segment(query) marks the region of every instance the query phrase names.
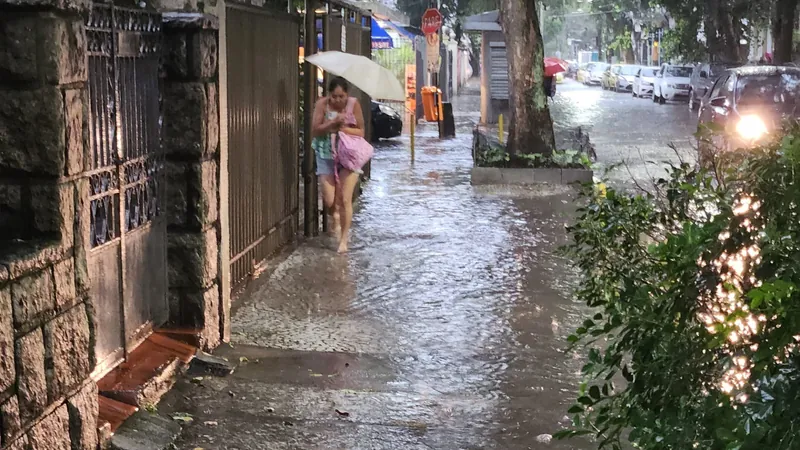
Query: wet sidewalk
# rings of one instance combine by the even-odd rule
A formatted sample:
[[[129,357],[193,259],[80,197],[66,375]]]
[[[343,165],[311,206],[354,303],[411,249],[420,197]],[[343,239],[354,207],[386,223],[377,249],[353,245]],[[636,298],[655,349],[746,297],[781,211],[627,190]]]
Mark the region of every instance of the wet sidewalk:
[[[573,207],[571,191],[539,189],[480,189],[470,186],[472,124],[479,119],[479,98],[474,90],[454,101],[458,138],[440,142],[433,126],[418,127],[416,162],[411,165],[407,138],[382,144],[376,151],[371,180],[366,186],[355,219],[351,253],[338,256],[332,239],[322,238],[304,243],[259,278],[233,315],[233,345],[216,351],[240,366],[227,378],[182,379],[160,406],[162,413],[185,412],[195,417],[177,445],[179,449],[489,449],[590,448],[580,442],[549,442],[549,436],[560,428],[576,387],[580,361],[564,355],[565,337],[579,319],[580,307],[569,298],[570,272],[553,251],[565,240],[563,228]]]

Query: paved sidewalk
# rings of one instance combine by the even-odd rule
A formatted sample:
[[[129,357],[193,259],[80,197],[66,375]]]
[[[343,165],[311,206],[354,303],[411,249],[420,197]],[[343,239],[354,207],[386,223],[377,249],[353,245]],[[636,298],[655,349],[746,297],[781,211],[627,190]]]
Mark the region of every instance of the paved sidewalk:
[[[385,143],[376,150],[372,180],[366,185],[355,220],[352,249],[348,255],[336,255],[334,242],[326,237],[304,243],[256,281],[251,292],[239,304],[233,318],[233,345],[217,351],[240,365],[231,377],[181,381],[160,406],[162,413],[185,412],[195,417],[177,445],[179,449],[489,449],[590,448],[586,442],[549,442],[549,436],[560,428],[577,383],[580,361],[564,354],[565,336],[576,326],[581,308],[568,297],[571,273],[553,252],[564,240],[563,228],[574,205],[568,188],[480,189],[470,186],[472,125],[479,117],[475,91],[456,100],[458,138],[439,142],[434,127],[420,126],[416,162],[411,165],[407,139]]]

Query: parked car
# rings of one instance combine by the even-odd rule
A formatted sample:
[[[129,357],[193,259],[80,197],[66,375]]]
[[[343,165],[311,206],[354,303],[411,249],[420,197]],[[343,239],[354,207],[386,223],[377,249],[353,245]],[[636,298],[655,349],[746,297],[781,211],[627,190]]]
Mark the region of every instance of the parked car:
[[[609,67],[609,64],[603,63],[591,63],[594,64],[592,68],[589,72],[588,80],[587,80],[586,84],[591,85],[600,85],[602,80],[603,74]]]
[[[656,75],[659,69],[658,67],[643,67],[638,70],[633,82],[632,93],[633,97],[637,97],[642,98],[653,95],[653,87],[656,79]]]
[[[585,63],[580,66],[577,72],[576,77],[576,81],[584,84],[588,84],[589,73],[594,69],[594,63]]]
[[[580,67],[577,61],[567,61],[568,63],[568,68],[566,76],[576,79],[577,77],[577,73]]]
[[[617,72],[618,74],[621,67],[621,65],[610,65],[603,73],[601,80],[601,86],[603,90],[610,90],[615,83]]]
[[[668,101],[681,97],[688,98],[689,94],[689,86],[691,77],[694,70],[693,66],[663,64],[658,72],[654,86],[653,102],[664,104]]]
[[[635,77],[641,66],[631,65],[622,65],[616,75],[612,89],[618,92],[632,92],[633,84]]]
[[[715,136],[710,141],[704,139],[698,144],[700,165],[707,164],[712,151],[727,151],[750,147],[780,128],[784,118],[800,118],[800,68],[787,66],[747,66],[728,70],[722,73],[712,87],[708,95],[704,98],[699,111],[698,130],[711,123],[716,124],[723,131],[721,136]]]
[[[699,108],[701,99],[706,95],[708,91],[716,80],[725,70],[739,66],[741,64],[729,63],[701,63],[696,66],[690,81],[689,106],[691,110],[696,110]]]
[[[403,124],[401,115],[392,107],[383,103],[372,101],[371,108],[372,136],[373,140],[386,139],[397,137],[402,133],[402,128]]]

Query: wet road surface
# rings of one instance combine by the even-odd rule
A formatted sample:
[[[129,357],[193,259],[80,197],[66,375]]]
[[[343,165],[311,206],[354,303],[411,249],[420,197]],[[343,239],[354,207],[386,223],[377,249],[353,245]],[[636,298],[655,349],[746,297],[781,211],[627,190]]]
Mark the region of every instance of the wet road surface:
[[[565,241],[564,228],[575,206],[570,188],[473,188],[469,182],[472,124],[479,119],[477,92],[455,100],[458,138],[440,142],[433,126],[419,126],[416,161],[411,165],[407,139],[382,143],[376,150],[371,181],[366,185],[355,218],[352,252],[339,256],[330,237],[308,241],[268,266],[234,310],[232,344],[216,351],[240,366],[226,378],[183,379],[161,404],[164,413],[183,412],[196,417],[176,446],[181,449],[504,449],[589,449],[587,441],[550,441],[550,435],[561,428],[579,380],[580,359],[563,353],[565,338],[581,319],[582,309],[569,294],[575,275],[554,252]],[[657,105],[575,85],[561,87],[554,111],[557,123],[593,124],[591,135],[602,163],[612,161],[640,146],[655,152],[647,131],[624,130],[651,108],[654,123],[670,123],[671,113],[688,115],[684,108]],[[678,138],[689,123],[658,127],[659,140]],[[630,104],[634,110],[628,117],[609,112]]]
[[[591,140],[596,146],[598,157],[597,173],[601,175],[604,168],[621,163],[625,165],[613,171],[609,178],[612,183],[627,186],[631,186],[633,178],[640,183],[646,183],[654,177],[662,175],[667,164],[680,162],[678,155],[686,161],[695,162],[694,135],[697,127],[697,113],[688,109],[688,101],[682,99],[662,105],[653,102],[651,98],[633,98],[631,93],[617,93],[604,90],[597,86],[588,87],[569,79],[558,86],[556,97],[551,105],[551,114],[556,125],[568,127],[583,126],[588,132]],[[670,143],[676,147],[677,153],[670,148]]]

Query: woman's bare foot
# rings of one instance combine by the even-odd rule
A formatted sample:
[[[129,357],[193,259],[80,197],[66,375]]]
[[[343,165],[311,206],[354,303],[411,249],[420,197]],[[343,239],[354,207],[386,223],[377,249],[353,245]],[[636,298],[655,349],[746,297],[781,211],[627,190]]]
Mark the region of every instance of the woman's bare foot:
[[[348,245],[347,240],[341,240],[337,251],[340,254],[347,253],[348,251]]]

